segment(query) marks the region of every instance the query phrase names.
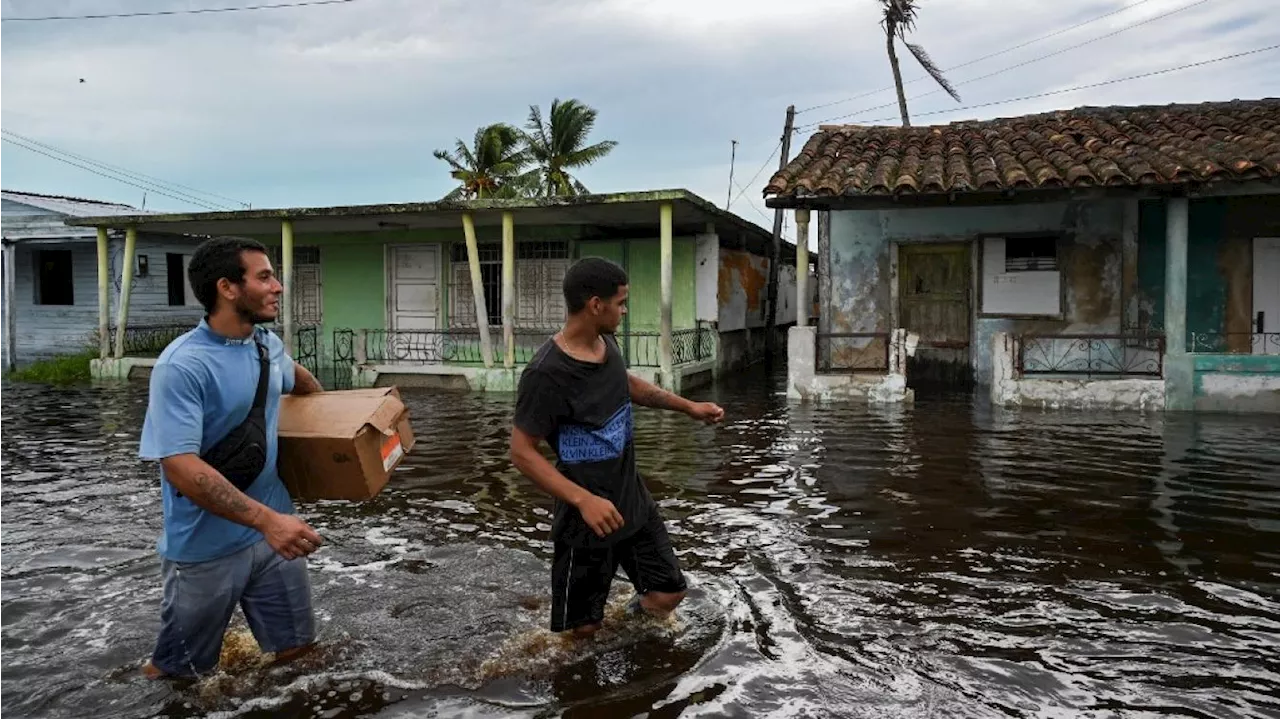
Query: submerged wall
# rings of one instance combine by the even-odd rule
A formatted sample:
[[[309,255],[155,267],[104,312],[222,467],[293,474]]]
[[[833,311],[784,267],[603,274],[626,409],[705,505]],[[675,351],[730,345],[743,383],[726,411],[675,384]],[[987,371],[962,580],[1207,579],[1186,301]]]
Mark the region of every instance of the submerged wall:
[[[992,371],[991,340],[995,333],[1117,333],[1121,330],[1123,253],[1126,204],[1123,200],[991,206],[833,212],[831,232],[831,332],[887,332],[899,322],[897,246],[928,243],[969,243],[972,271],[969,279],[970,359],[978,383],[989,383]],[[1058,234],[1058,263],[1062,279],[1060,316],[1021,316],[1003,310],[999,315],[982,312],[983,236],[1010,236],[1035,233]]]

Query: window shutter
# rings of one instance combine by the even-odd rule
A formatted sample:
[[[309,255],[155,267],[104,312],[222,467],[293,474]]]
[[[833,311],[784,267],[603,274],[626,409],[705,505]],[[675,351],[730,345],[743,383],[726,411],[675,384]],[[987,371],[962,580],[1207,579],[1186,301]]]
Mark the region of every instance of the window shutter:
[[[464,263],[452,263],[452,278],[450,290],[450,327],[474,327],[476,323],[474,300],[469,265]]]

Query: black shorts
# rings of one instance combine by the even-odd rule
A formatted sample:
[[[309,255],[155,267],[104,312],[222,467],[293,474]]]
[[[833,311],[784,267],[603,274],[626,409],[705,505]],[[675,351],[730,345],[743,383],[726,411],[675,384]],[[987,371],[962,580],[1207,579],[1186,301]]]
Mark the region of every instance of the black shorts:
[[[575,547],[557,542],[555,546],[552,573],[551,631],[559,632],[602,622],[611,584],[619,565],[623,568],[638,594],[651,592],[676,593],[685,591],[687,586],[661,515],[655,508],[647,524],[634,534],[609,547],[597,548]]]

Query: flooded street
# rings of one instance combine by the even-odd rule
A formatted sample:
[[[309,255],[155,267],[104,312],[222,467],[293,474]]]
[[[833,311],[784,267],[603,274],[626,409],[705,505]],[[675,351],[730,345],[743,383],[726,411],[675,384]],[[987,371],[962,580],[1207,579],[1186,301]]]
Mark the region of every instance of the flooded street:
[[[155,641],[161,590],[155,543],[161,520],[157,474],[135,458],[146,398],[145,384],[57,390],[9,384],[3,391],[3,709],[15,717],[380,716],[1164,717],[1274,717],[1280,715],[1280,425],[1274,418],[1020,412],[993,409],[968,398],[920,399],[912,409],[787,404],[779,381],[756,373],[695,394],[727,408],[725,425],[704,428],[679,417],[640,410],[636,422],[639,467],[663,508],[691,584],[690,598],[671,622],[619,618],[631,588],[620,575],[613,588],[613,626],[595,640],[573,644],[548,634],[549,501],[510,467],[505,450],[513,398],[405,391],[419,443],[383,494],[371,502],[306,504],[300,510],[329,542],[310,562],[324,651],[296,665],[267,668],[237,613],[220,676],[189,686],[144,682],[136,673]]]

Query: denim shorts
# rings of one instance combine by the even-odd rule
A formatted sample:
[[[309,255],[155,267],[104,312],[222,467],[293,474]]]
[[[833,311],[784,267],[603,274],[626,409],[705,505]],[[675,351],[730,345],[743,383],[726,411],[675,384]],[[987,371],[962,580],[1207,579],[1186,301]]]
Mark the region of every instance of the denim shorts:
[[[218,666],[224,635],[236,606],[240,606],[255,639],[264,652],[275,653],[313,643],[315,635],[309,578],[305,557],[287,560],[273,550],[265,540],[230,555],[206,562],[186,563],[161,559],[164,593],[161,611],[161,627],[151,662],[167,675],[175,677],[196,677],[213,671]]]

